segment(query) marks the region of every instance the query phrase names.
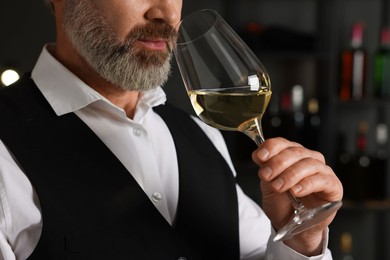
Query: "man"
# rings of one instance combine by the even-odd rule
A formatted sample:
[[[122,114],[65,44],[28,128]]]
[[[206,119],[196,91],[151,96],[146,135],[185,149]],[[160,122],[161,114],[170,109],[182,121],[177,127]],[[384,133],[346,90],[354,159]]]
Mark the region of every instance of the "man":
[[[268,259],[332,259],[327,246],[327,228],[334,216],[324,219],[322,223],[284,242],[272,243],[275,232],[283,226],[291,216],[293,209],[287,195],[288,191],[315,206],[329,201],[342,200],[342,188],[341,184],[320,153],[306,149],[299,144],[280,138],[268,140],[253,153],[253,159],[260,167],[263,210],[250,200],[234,182],[234,170],[225,145],[219,132],[167,105],[161,87],[168,78],[170,54],[168,43],[173,26],[179,22],[182,0],[51,0],[56,20],[57,43],[45,46],[31,74],[27,74],[17,84],[0,91],[0,259]]]

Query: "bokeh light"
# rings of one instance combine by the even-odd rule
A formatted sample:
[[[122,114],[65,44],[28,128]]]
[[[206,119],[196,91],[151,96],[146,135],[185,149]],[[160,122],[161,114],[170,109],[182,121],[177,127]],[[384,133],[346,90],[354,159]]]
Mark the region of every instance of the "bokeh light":
[[[17,81],[20,77],[18,72],[12,69],[7,69],[1,73],[0,79],[3,86],[8,86]]]

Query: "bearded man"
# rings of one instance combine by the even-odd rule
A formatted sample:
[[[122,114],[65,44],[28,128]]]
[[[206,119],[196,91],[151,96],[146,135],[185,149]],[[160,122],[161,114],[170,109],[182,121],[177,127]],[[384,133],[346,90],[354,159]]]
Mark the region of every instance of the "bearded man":
[[[331,252],[327,249],[328,227],[335,215],[324,219],[322,223],[284,242],[278,243],[272,242],[275,232],[291,217],[293,209],[287,195],[288,190],[295,196],[309,199],[315,205],[342,199],[342,185],[321,154],[307,149],[296,143],[280,138],[268,139],[253,154],[253,160],[260,166],[259,175],[263,195],[262,208],[245,195],[235,181],[235,170],[220,132],[168,104],[162,87],[169,77],[171,54],[171,36],[181,17],[182,0],[50,0],[56,20],[57,42],[45,45],[33,70],[13,85],[0,91],[0,259],[270,259],[332,259]]]

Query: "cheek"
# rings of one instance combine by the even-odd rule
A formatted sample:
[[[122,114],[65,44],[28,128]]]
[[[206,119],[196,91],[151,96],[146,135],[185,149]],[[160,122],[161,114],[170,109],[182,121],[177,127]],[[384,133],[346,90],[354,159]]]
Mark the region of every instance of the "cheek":
[[[110,0],[111,1],[103,0],[93,0],[96,1],[96,5],[101,11],[102,15],[106,21],[116,34],[118,34],[121,38],[125,38],[129,31],[136,25],[143,21],[143,17],[142,8],[140,4],[135,3],[136,1]]]

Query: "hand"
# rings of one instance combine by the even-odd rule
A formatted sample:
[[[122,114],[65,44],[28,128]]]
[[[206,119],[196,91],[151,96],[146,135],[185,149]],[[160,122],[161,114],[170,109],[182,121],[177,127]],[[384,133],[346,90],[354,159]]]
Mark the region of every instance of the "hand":
[[[273,138],[265,141],[252,155],[253,161],[261,167],[258,173],[261,180],[262,202],[263,209],[271,221],[273,227],[277,230],[284,226],[292,216],[294,210],[287,194],[288,191],[294,196],[298,197],[309,208],[317,207],[327,202],[341,200],[343,195],[343,188],[341,183],[331,168],[327,166],[323,155],[319,152],[307,149],[298,143],[292,142],[282,138]],[[334,218],[335,214],[325,220],[320,224],[285,241],[287,245],[299,252],[306,255],[315,255],[321,253],[322,245],[322,238],[324,231]]]

